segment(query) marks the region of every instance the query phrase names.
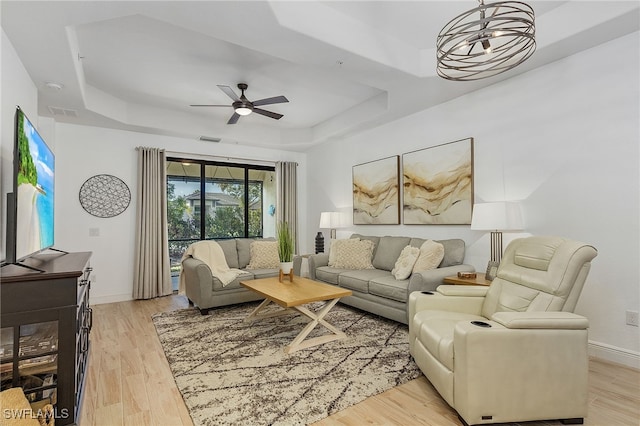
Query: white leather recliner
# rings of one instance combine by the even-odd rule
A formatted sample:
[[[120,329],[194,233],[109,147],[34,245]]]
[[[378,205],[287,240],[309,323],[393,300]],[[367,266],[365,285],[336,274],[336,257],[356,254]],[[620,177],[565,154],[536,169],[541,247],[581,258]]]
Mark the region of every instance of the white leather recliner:
[[[590,268],[590,262],[598,253],[591,245],[555,237],[529,237],[515,240],[508,245],[494,280],[489,287],[442,285],[434,292],[413,292],[409,300],[409,327],[410,351],[419,367],[448,404],[457,411],[461,419],[468,424],[480,424],[555,419],[568,423],[582,423],[587,414],[587,395],[588,357],[587,353],[588,319],[573,312]]]

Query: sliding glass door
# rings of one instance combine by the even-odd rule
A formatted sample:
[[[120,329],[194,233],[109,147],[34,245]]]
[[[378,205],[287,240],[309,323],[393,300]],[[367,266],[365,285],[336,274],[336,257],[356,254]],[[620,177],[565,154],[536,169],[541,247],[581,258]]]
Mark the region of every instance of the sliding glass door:
[[[201,240],[246,237],[268,237],[275,236],[275,206],[276,192],[274,167],[231,163],[213,162],[170,157],[167,161],[167,179],[169,248],[172,267],[172,276],[179,276],[181,256],[191,243]]]

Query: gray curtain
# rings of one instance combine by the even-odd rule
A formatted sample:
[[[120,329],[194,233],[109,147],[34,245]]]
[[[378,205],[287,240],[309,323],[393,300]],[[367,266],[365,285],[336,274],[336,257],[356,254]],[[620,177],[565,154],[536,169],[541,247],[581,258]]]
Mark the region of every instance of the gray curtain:
[[[283,221],[287,221],[295,238],[294,243],[295,243],[296,253],[299,246],[298,241],[298,234],[297,230],[298,226],[297,199],[297,163],[293,162],[276,162],[276,181],[277,185],[276,196],[276,219],[278,223]]]
[[[167,205],[165,155],[164,150],[154,148],[138,147],[138,172],[135,253],[133,298],[138,299],[147,299],[172,294],[168,246]]]

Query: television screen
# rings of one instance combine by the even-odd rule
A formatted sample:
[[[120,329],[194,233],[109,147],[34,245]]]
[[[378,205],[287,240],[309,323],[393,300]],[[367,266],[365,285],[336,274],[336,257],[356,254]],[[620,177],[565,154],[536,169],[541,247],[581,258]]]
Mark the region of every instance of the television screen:
[[[18,260],[54,245],[54,155],[22,110],[18,108],[16,114],[16,140],[14,158],[14,186],[15,220],[15,258]]]

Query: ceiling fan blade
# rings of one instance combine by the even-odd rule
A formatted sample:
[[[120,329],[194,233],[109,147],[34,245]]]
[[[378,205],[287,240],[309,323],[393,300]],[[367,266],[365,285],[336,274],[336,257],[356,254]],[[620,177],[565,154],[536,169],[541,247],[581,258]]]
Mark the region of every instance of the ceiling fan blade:
[[[234,112],[234,113],[230,118],[227,123],[228,124],[236,124],[237,122],[240,117],[240,115]]]
[[[265,110],[258,108],[254,108],[253,111],[255,113],[272,118],[278,120],[284,116],[281,114]]]
[[[234,91],[228,86],[222,85],[218,85],[219,88],[233,100],[235,101],[239,101],[240,99]]]
[[[231,107],[231,105],[218,105],[200,104],[194,104],[189,106],[194,107]]]
[[[275,97],[267,98],[259,100],[252,102],[254,106],[259,106],[264,105],[281,103],[285,103],[289,102],[287,98],[284,96],[277,96]]]

